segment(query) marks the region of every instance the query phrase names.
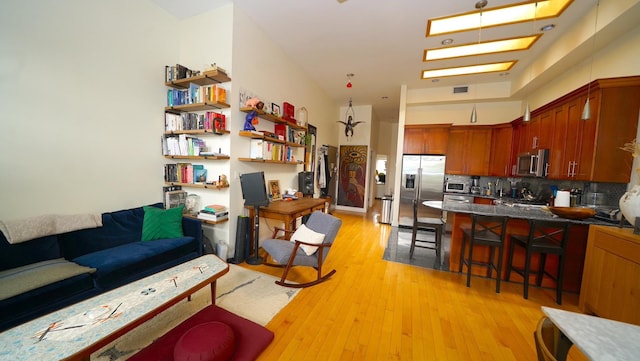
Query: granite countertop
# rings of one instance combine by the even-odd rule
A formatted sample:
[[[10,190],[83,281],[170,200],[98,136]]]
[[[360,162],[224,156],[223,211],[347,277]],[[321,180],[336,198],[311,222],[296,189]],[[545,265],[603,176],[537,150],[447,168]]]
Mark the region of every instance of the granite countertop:
[[[456,202],[426,201],[423,205],[434,208],[438,208],[450,212],[485,215],[507,216],[513,218],[525,219],[569,221],[573,223],[590,225],[595,224],[611,226],[612,224],[593,218],[589,218],[582,220],[567,219],[558,217],[549,211],[546,206],[522,204],[508,204],[492,205],[468,203]]]
[[[640,345],[638,341],[640,337],[640,326],[592,316],[542,306],[542,310],[561,331],[591,360],[614,360],[618,361],[629,360],[638,360],[640,356]]]

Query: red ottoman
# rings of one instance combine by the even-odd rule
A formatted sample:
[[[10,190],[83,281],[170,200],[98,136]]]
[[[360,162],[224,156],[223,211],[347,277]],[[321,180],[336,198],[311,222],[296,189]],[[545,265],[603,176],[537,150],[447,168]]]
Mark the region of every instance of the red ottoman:
[[[230,359],[233,361],[254,361],[267,346],[272,342],[274,335],[271,331],[260,325],[214,305],[210,305],[192,316],[178,325],[156,340],[151,344],[130,357],[128,361],[169,361],[174,360],[174,351],[175,347],[183,335],[193,328],[201,324],[210,322],[217,321],[229,326],[233,331],[235,342],[235,351]]]
[[[227,325],[221,322],[214,321],[201,324],[195,326],[182,335],[174,347],[174,361],[229,361],[234,352],[235,348],[235,337],[232,329]]]

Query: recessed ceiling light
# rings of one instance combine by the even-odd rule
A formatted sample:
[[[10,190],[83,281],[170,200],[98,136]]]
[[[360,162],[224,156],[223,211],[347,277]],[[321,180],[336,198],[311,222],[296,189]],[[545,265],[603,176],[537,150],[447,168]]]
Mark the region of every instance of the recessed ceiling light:
[[[467,13],[428,20],[427,27],[426,36],[431,36],[470,30],[477,29],[482,25],[483,28],[501,25],[555,17],[559,16],[574,0],[547,0],[527,3],[521,3],[511,6],[507,6],[490,9],[484,9]]]
[[[504,52],[523,50],[528,49],[538,40],[541,35],[532,35],[530,36],[507,39],[461,45],[452,47],[433,49],[426,49],[424,52],[423,61],[429,61],[452,58]]]
[[[481,64],[459,67],[424,70],[422,73],[422,79],[438,78],[445,77],[493,72],[498,72],[510,70],[512,66],[516,63],[516,60],[496,63]]]
[[[546,25],[540,28],[541,31],[549,31],[555,28],[555,24],[549,24],[547,25]]]
[[[449,45],[453,43],[453,39],[449,38],[445,39],[440,43],[445,46]]]

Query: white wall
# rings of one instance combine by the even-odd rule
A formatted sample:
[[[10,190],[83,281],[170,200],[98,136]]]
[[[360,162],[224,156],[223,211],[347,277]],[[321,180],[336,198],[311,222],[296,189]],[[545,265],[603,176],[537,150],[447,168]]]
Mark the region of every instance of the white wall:
[[[125,0],[101,1],[96,0],[20,1],[4,1],[0,15],[0,170],[0,219],[12,219],[51,213],[68,214],[117,210],[161,201],[162,169],[163,160],[160,156],[160,136],[163,129],[163,109],[165,105],[164,65],[177,62],[177,52],[174,44],[179,43],[178,23],[164,11],[147,1],[130,2]]]
[[[237,157],[249,157],[249,139],[238,136],[238,131],[242,130],[246,114],[238,110],[239,89],[244,89],[252,92],[265,100],[282,105],[285,101],[294,105],[297,110],[304,106],[308,112],[308,122],[317,128],[317,145],[324,144],[338,146],[335,135],[338,130],[337,118],[338,108],[322,90],[314,84],[298,65],[292,62],[290,58],[257,27],[237,6],[234,10],[233,23],[233,88],[231,98],[232,109],[230,126],[231,134],[232,171],[231,182],[237,184],[230,189],[230,208],[233,218],[244,213],[241,189],[238,185],[238,175],[251,172],[264,171],[266,180],[279,180],[281,189],[298,188],[297,173],[304,170],[302,165],[287,165],[239,162]],[[272,228],[281,224],[273,220],[261,219],[260,233],[262,239],[271,235]],[[232,219],[229,223],[231,242],[235,241],[236,219]],[[273,124],[261,119],[257,129],[273,129]],[[298,154],[301,159],[304,151],[300,149]],[[316,195],[320,194],[316,182]]]

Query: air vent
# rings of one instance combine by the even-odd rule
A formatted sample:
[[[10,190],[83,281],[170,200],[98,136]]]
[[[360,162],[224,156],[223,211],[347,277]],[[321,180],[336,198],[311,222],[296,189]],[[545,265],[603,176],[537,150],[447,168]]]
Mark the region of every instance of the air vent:
[[[453,89],[453,93],[455,94],[462,93],[468,93],[468,86],[462,86],[458,87],[454,87]]]

